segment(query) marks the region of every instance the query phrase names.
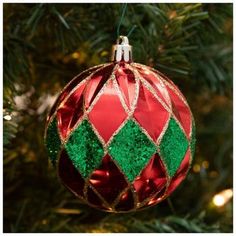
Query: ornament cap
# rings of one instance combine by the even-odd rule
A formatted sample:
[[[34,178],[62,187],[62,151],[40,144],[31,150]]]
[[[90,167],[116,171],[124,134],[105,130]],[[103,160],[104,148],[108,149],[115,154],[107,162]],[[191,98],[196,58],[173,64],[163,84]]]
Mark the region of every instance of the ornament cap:
[[[117,62],[123,61],[128,62],[132,61],[132,47],[133,46],[129,45],[129,41],[127,37],[125,36],[119,36],[115,45],[113,45],[112,50],[112,61]]]

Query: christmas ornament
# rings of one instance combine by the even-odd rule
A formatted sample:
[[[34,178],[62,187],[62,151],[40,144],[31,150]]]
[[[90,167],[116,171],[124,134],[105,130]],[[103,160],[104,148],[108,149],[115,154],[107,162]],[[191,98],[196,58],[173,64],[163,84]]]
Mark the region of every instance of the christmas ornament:
[[[66,187],[84,202],[99,209],[114,212],[126,212],[144,208],[157,204],[171,194],[187,175],[193,157],[195,142],[195,125],[190,109],[183,95],[172,81],[155,69],[144,65],[132,62],[131,47],[128,43],[127,37],[120,36],[117,43],[113,48],[113,62],[91,68],[83,72],[76,77],[63,89],[52,108],[47,120],[47,126],[45,134],[46,144],[51,161],[57,168],[59,178]]]

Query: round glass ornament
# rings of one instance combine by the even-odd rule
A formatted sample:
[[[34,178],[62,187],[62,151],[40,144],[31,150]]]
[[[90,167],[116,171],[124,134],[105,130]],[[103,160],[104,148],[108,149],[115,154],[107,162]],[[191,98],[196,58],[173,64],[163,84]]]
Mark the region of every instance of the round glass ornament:
[[[59,95],[48,116],[45,133],[45,141],[51,162],[57,167],[58,175],[63,184],[82,201],[98,209],[113,212],[127,212],[145,208],[156,204],[168,197],[185,178],[192,162],[195,146],[195,126],[192,114],[185,98],[175,84],[163,74],[152,68],[132,61],[132,51],[126,36],[120,36],[113,48],[112,62],[93,67],[81,73],[68,83]]]

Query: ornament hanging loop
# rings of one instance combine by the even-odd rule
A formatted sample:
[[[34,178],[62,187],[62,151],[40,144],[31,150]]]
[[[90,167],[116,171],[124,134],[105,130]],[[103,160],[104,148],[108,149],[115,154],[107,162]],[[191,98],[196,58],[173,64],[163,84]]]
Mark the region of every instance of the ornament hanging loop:
[[[112,50],[112,61],[117,62],[123,61],[127,62],[131,62],[132,60],[132,46],[129,45],[129,41],[127,37],[125,36],[119,36],[117,40],[116,45],[113,45]]]

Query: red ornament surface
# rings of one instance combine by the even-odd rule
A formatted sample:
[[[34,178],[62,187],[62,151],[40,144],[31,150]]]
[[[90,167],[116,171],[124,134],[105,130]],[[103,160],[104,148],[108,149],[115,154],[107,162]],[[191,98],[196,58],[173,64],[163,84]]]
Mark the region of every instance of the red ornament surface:
[[[97,130],[105,142],[106,142],[106,144],[113,134],[125,120],[127,116],[127,114],[124,109],[118,96],[114,85],[114,81],[110,80],[106,85],[106,86],[103,90],[103,92],[96,103],[91,111],[88,115],[89,119]],[[106,121],[106,125],[104,125],[104,121]]]
[[[138,202],[142,202],[147,198],[162,190],[166,186],[167,178],[164,167],[159,156],[156,153],[151,159],[140,175],[136,178],[133,184],[138,196]]]
[[[93,68],[82,73],[69,83],[61,93],[54,105],[48,117],[48,124],[55,116],[57,119],[57,125],[59,134],[62,141],[66,143],[70,135],[81,122],[85,118],[89,120],[95,133],[106,150],[113,137],[128,118],[132,117],[150,139],[158,145],[167,128],[167,124],[171,116],[176,120],[181,127],[187,138],[190,139],[192,130],[193,120],[190,110],[184,97],[174,84],[157,71],[149,67],[140,64],[119,62],[121,63],[110,63]],[[189,147],[187,152],[174,176],[169,176],[162,158],[157,153],[153,155],[136,178],[131,183],[126,177],[119,166],[110,155],[105,152],[99,167],[92,172],[87,179],[84,179],[75,167],[64,149],[61,152],[58,161],[58,175],[64,185],[78,197],[92,206],[104,210],[115,212],[125,212],[143,208],[156,204],[164,199],[173,192],[186,176],[192,160],[192,155]]]

